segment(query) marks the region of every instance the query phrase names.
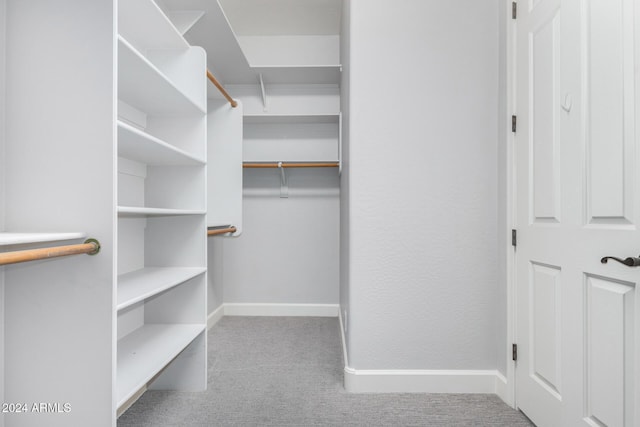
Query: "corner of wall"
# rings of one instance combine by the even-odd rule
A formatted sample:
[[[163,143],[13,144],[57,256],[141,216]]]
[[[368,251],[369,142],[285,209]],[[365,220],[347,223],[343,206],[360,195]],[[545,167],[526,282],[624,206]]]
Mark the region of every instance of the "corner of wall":
[[[5,41],[6,35],[6,0],[0,0],[0,232],[4,231],[5,201],[4,153],[5,147],[5,101],[6,97],[5,88],[5,69],[6,45]],[[0,400],[4,402],[4,317],[4,267],[0,267]],[[4,418],[0,416],[0,427],[4,426]]]
[[[350,185],[349,181],[350,169],[350,158],[349,154],[350,142],[350,117],[349,113],[350,105],[350,33],[351,27],[350,16],[351,0],[343,0],[343,6],[341,20],[340,51],[340,61],[342,65],[341,92],[342,135],[340,136],[342,141],[340,188],[341,188],[340,197],[340,307],[339,311],[341,334],[343,342],[344,364],[348,367],[348,350],[349,334],[348,336],[350,306],[349,302],[350,282],[350,205],[349,201],[350,195]]]

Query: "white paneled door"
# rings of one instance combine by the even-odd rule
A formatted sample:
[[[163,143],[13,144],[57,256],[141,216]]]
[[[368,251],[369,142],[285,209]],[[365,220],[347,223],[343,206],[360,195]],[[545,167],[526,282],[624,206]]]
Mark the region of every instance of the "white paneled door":
[[[516,404],[537,426],[640,426],[640,267],[630,267],[613,260],[603,265],[600,258],[607,256],[640,257],[640,150],[638,144],[640,46],[640,2],[633,0],[519,0],[516,24],[516,83],[515,90],[517,125],[514,141],[517,245],[515,252],[516,290],[516,333],[518,348],[516,367]]]

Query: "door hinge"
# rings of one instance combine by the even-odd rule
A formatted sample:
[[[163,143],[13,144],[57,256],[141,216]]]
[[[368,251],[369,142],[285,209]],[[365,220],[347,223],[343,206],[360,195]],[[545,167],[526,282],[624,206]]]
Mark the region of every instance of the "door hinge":
[[[513,229],[512,230],[511,243],[513,247],[516,247],[517,245],[517,230]]]
[[[512,19],[516,19],[517,17],[517,4],[516,2],[512,2]]]
[[[512,359],[513,361],[517,361],[518,356],[517,345],[518,344],[514,344],[516,343],[512,344]]]
[[[511,124],[511,129],[515,134],[517,127],[517,117],[516,115],[512,115]]]

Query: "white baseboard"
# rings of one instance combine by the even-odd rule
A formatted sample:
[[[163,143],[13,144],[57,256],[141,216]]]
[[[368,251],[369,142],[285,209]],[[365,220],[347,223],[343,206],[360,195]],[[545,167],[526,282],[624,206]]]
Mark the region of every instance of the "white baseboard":
[[[344,386],[347,392],[358,393],[476,393],[495,394],[504,400],[507,395],[507,382],[505,377],[496,370],[358,370],[350,368],[342,315],[339,311],[340,330],[342,339],[343,355],[345,364],[344,373]]]
[[[356,393],[474,393],[497,394],[498,382],[500,382],[498,371],[492,370],[357,370],[347,366],[344,370],[344,383],[346,391]]]
[[[253,304],[235,303],[224,303],[224,315],[229,316],[281,316],[324,317],[338,317],[339,305],[335,304],[279,304],[257,303]]]
[[[207,330],[211,329],[220,319],[224,316],[225,312],[224,304],[220,306],[210,314],[209,315],[207,321]]]

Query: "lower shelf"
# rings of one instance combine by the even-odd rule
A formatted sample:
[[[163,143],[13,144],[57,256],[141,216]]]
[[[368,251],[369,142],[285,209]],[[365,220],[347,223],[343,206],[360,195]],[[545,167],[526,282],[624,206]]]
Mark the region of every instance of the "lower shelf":
[[[183,350],[201,333],[205,330],[206,325],[202,324],[147,324],[118,341],[117,372],[117,406],[120,407],[157,374]]]

